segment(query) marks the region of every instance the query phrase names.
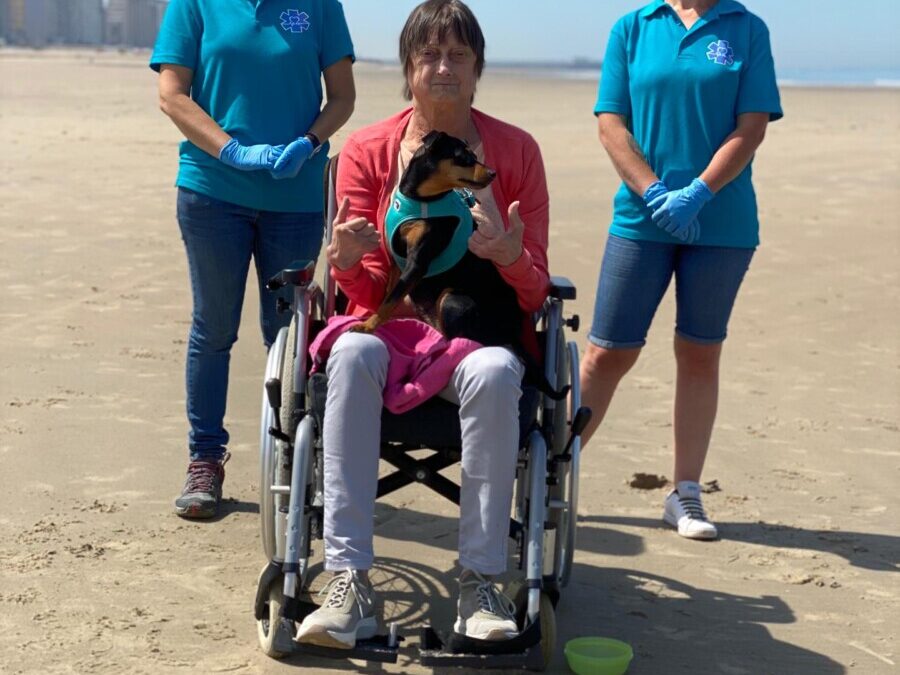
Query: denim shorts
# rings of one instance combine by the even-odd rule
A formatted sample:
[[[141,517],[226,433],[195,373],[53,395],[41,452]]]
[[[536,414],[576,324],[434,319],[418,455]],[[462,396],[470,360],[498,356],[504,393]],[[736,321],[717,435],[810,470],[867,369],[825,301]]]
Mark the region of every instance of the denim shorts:
[[[593,320],[589,340],[595,345],[606,348],[637,348],[643,346],[655,312],[674,274],[676,285],[676,333],[685,340],[702,344],[716,344],[725,341],[728,323],[738,290],[756,249],[674,244],[628,239],[609,235],[599,277]]]

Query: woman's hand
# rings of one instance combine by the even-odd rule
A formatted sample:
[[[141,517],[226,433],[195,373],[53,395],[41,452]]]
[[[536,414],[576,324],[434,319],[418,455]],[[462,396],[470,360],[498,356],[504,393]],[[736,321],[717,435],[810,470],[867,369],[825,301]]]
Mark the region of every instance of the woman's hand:
[[[653,212],[652,218],[656,225],[673,236],[689,244],[699,238],[700,232],[700,226],[697,217],[704,205],[710,201],[714,195],[702,179],[697,178],[687,187],[660,195],[649,201],[648,206]]]
[[[473,217],[477,223],[477,228],[470,237],[468,247],[471,252],[481,258],[489,260],[502,267],[509,266],[521,256],[523,249],[524,224],[519,215],[519,202],[515,201],[510,205],[508,210],[510,229],[506,231],[499,213],[496,209],[486,209],[479,203],[472,210]]]
[[[347,220],[350,208],[350,198],[344,197],[333,223],[331,240],[326,249],[326,255],[329,263],[341,270],[346,270],[357,264],[365,254],[376,249],[380,246],[380,235],[374,225],[362,217]]]
[[[247,171],[266,169],[272,170],[285,149],[284,145],[274,146],[263,144],[248,146],[241,146],[233,137],[222,147],[219,153],[219,159],[227,165],[236,169]]]
[[[279,180],[284,179],[293,178],[297,176],[305,162],[314,154],[315,149],[311,140],[305,136],[302,136],[287,145],[282,153],[275,163],[271,172],[274,178]]]

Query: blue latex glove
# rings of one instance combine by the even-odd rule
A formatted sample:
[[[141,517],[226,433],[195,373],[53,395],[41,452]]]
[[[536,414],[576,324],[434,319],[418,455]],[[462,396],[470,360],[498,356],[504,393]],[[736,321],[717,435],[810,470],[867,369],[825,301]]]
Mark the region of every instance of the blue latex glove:
[[[283,145],[275,146],[264,144],[249,146],[242,146],[233,138],[220,149],[219,158],[225,164],[236,169],[247,171],[266,169],[273,169],[277,161],[285,149]]]
[[[699,238],[700,232],[700,226],[697,217],[704,205],[712,199],[714,195],[704,181],[696,177],[688,186],[679,190],[674,190],[653,199],[648,205],[653,212],[652,218],[656,225],[678,239],[687,243],[691,243]]]
[[[275,179],[293,178],[297,176],[306,160],[312,155],[314,150],[312,141],[305,136],[299,138],[287,145],[284,151],[276,162],[272,170],[272,174]]]
[[[645,191],[642,196],[643,200],[648,207],[653,200],[659,196],[664,195],[669,192],[669,191],[665,184],[660,180],[658,180],[651,184]]]

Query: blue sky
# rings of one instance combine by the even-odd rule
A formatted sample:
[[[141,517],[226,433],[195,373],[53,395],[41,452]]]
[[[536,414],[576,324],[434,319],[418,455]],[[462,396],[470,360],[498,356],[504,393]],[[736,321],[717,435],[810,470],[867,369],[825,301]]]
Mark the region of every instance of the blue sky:
[[[900,71],[900,0],[746,0],[745,6],[765,20],[770,30],[778,72],[805,70],[867,70]],[[567,60],[578,57],[601,59],[609,29],[619,16],[650,1],[622,0],[468,0],[486,35],[488,60]],[[397,38],[407,16],[419,0],[342,0],[358,53],[361,57],[396,59]]]

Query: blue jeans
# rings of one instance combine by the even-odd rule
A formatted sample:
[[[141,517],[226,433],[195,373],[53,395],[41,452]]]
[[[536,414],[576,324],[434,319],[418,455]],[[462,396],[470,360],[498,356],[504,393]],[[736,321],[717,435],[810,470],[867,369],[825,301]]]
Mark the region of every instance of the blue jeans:
[[[635,240],[609,235],[599,277],[593,320],[589,340],[597,346],[609,349],[643,347],[654,314],[674,274],[676,282],[676,333],[686,340],[701,344],[716,344],[725,341],[729,319],[739,288],[756,249],[707,246],[696,246]]]
[[[191,459],[219,460],[223,455],[229,436],[224,426],[231,347],[237,340],[245,289],[251,255],[255,262],[260,294],[260,320],[264,343],[267,348],[273,343],[279,329],[290,322],[290,313],[276,313],[276,299],[279,294],[289,299],[290,289],[274,293],[265,290],[265,281],[298,260],[316,260],[321,246],[324,226],[323,213],[287,213],[255,210],[226,202],[183,188],[178,188],[177,217],[187,254],[193,300],[192,324],[188,342],[186,370],[186,408],[190,425],[189,446]]]

